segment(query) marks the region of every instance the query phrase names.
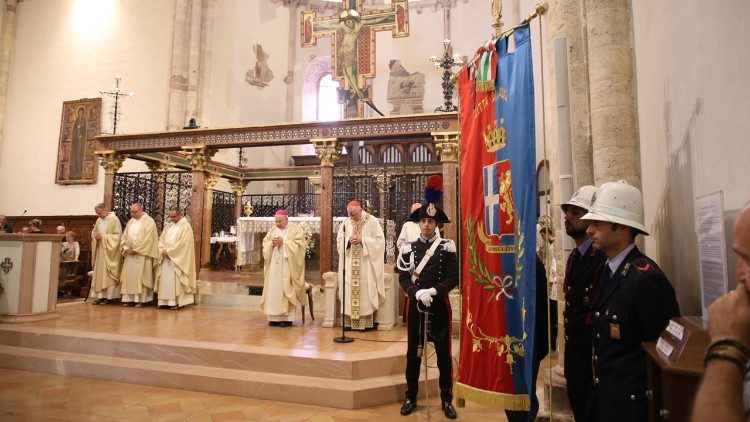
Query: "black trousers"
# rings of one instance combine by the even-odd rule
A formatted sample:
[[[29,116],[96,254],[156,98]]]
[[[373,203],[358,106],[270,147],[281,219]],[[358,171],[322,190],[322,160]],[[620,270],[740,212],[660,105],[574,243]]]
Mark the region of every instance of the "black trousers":
[[[585,340],[575,343],[570,341],[566,343],[565,354],[565,374],[567,389],[567,394],[571,408],[576,422],[584,422],[587,402],[591,394],[592,385],[591,348]]]
[[[439,384],[441,395],[441,400],[445,402],[452,402],[452,366],[451,343],[451,327],[452,315],[449,301],[446,297],[444,301],[433,301],[430,308],[428,341],[432,341],[434,345],[439,373]],[[420,338],[424,336],[422,331],[423,321],[423,314],[418,311],[416,301],[408,297],[406,306],[407,312],[408,341],[406,370],[405,374],[407,383],[406,397],[416,402],[419,386],[419,377],[422,364],[421,358],[417,354],[417,350],[420,343]]]

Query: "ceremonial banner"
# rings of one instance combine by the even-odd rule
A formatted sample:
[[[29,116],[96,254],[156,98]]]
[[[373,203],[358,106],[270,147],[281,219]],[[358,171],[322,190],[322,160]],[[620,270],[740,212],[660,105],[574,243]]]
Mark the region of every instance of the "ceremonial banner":
[[[460,184],[461,214],[465,229],[462,235],[462,313],[459,369],[456,396],[487,406],[516,410],[528,410],[530,406],[529,392],[533,391],[532,372],[536,283],[535,237],[536,213],[534,107],[533,75],[529,29],[527,25],[513,31],[516,50],[508,54],[508,38],[504,37],[494,45],[485,46],[479,60],[459,74],[461,134],[461,173]],[[489,60],[491,72],[484,71]]]

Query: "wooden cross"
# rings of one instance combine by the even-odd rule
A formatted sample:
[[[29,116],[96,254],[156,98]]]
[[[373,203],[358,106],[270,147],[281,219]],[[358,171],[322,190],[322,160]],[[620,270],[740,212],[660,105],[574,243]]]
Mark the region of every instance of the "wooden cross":
[[[370,98],[366,88],[366,79],[375,77],[375,35],[377,31],[391,30],[393,37],[408,37],[408,0],[392,0],[391,9],[365,10],[363,6],[364,0],[343,0],[342,9],[338,15],[318,18],[315,10],[303,11],[301,21],[301,43],[303,47],[317,45],[317,37],[334,36],[332,43],[332,78],[342,83],[339,100],[348,106],[352,103],[356,104],[357,116],[363,117],[363,101]],[[346,117],[352,117],[347,113]]]

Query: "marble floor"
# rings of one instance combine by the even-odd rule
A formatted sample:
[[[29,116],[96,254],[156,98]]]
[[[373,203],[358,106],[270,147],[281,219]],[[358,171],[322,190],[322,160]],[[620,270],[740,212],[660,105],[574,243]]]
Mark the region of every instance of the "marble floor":
[[[424,403],[420,403],[416,412],[408,417],[399,416],[400,402],[357,410],[346,410],[315,406],[293,404],[173,389],[153,387],[12,370],[1,370],[0,375],[0,421],[208,421],[312,421],[316,422],[337,421],[355,421],[428,420],[427,412]],[[505,421],[504,412],[467,403],[466,407],[457,409],[460,421]],[[430,411],[433,420],[448,420],[443,417],[437,398],[430,399]]]

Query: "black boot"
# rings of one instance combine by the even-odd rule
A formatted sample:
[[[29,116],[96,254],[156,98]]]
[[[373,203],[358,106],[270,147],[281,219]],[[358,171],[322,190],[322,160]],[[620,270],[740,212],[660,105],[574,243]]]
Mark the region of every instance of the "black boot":
[[[414,400],[407,398],[404,402],[401,408],[400,413],[401,415],[406,416],[412,413],[416,407],[416,400]]]
[[[455,409],[451,403],[443,400],[442,405],[442,409],[446,418],[451,419],[455,419],[457,418],[457,414]]]

